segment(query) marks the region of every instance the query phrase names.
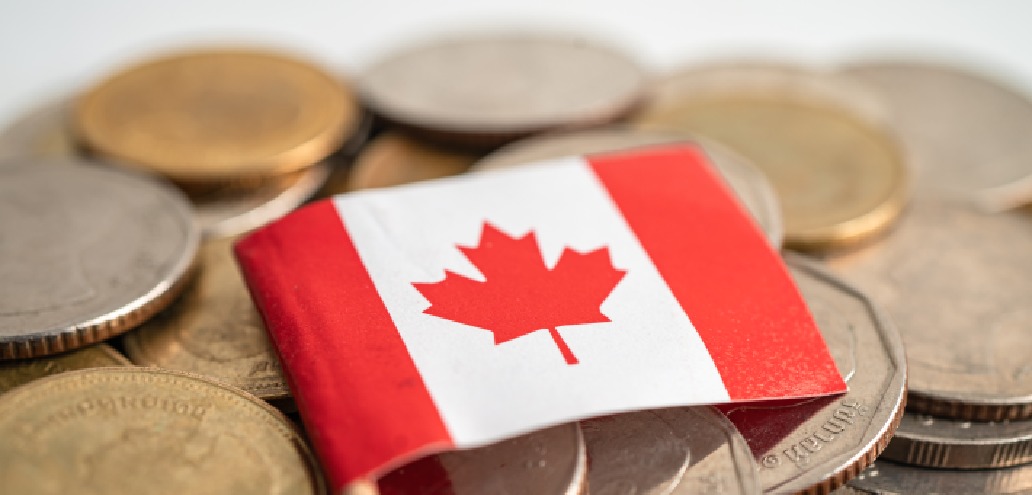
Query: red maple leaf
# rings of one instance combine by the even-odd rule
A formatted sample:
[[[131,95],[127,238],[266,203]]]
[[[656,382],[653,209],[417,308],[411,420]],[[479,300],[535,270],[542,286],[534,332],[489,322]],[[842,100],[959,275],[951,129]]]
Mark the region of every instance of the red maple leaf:
[[[612,267],[607,246],[583,254],[565,247],[553,269],[546,267],[533,230],[520,238],[510,237],[485,221],[479,245],[475,247],[457,246],[479,270],[486,280],[482,282],[447,271],[442,282],[412,284],[432,304],[423,313],[492,331],[497,345],[539,330],[547,329],[568,364],[578,364],[577,360],[556,329],[561,326],[612,321],[600,312],[600,306],[626,272]]]

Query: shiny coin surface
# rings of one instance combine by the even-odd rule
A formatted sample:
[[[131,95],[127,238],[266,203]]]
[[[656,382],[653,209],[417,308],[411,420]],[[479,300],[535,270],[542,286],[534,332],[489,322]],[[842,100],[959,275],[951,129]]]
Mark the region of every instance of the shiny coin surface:
[[[607,152],[643,146],[690,142],[696,141],[693,137],[675,133],[614,128],[609,128],[541,136],[514,143],[489,155],[474,165],[473,170],[488,170],[566,156]],[[764,232],[771,245],[780,247],[783,235],[781,212],[776,195],[765,177],[745,159],[724,147],[712,142],[702,142],[703,147],[712,160],[714,165]]]
[[[0,364],[0,394],[16,387],[37,379],[56,374],[79,369],[120,366],[127,366],[131,364],[127,358],[106,344],[102,343],[71,351],[67,353],[26,360],[9,361]]]
[[[182,297],[167,309],[125,337],[126,354],[136,364],[197,373],[242,389],[266,400],[285,399],[289,393],[278,362],[258,313],[253,304],[232,255],[232,245],[234,238],[207,241],[202,247],[196,280],[188,286]]]
[[[64,98],[46,104],[15,120],[0,132],[0,158],[21,156],[59,158],[72,157],[78,154],[77,146],[68,128],[68,116],[69,104]]]
[[[709,407],[689,407],[636,412],[589,419],[581,422],[589,459],[588,484],[591,493],[597,495],[637,494],[642,495],[672,495],[701,493],[750,494],[759,492],[756,468],[746,442],[722,414]]]
[[[105,339],[131,329],[164,307],[181,291],[195,257],[199,238],[187,200],[175,189],[143,176],[86,163],[25,158],[0,166],[0,283],[0,359],[27,358],[62,352]]]
[[[386,187],[453,175],[464,172],[478,159],[478,155],[469,152],[455,151],[420,141],[396,132],[386,132],[373,140],[358,156],[351,171],[346,187],[348,191],[380,187]]]
[[[831,267],[882,304],[898,326],[906,346],[909,362],[909,410],[960,419],[991,420],[1032,418],[1032,307],[1032,210],[1027,209],[988,214],[966,201],[917,195],[892,234],[870,249],[827,260]]]
[[[545,494],[575,495],[584,492],[587,460],[581,431],[575,423],[550,428],[484,447],[462,451],[455,451],[429,456],[389,473],[379,480],[380,495],[400,495],[404,494],[441,495],[489,494],[500,495]]]
[[[884,231],[895,220],[906,202],[909,175],[900,149],[892,136],[880,125],[877,105],[863,90],[831,76],[788,67],[759,65],[726,65],[680,71],[661,82],[648,106],[636,119],[641,127],[680,130],[714,139],[735,149],[759,167],[769,178],[777,192],[784,212],[786,246],[812,250],[851,245]]]
[[[155,369],[129,367],[79,370],[39,380],[0,396],[0,430],[5,441],[0,444],[0,476],[8,493],[33,494],[189,493],[194,494],[257,493],[268,494],[323,494],[326,489],[318,473],[318,465],[299,434],[281,414],[263,402],[240,391],[197,376]]]
[[[801,256],[787,253],[786,262],[849,388],[846,394],[838,396],[784,401],[774,404],[746,404],[723,406],[723,410],[746,439],[757,462],[762,488],[769,493],[826,493],[858,474],[884,449],[902,416],[905,397],[906,366],[902,341],[890,322],[865,295]]]
[[[1032,421],[1025,420],[990,422],[972,422],[906,413],[892,440],[883,454],[884,458],[902,463],[941,468],[993,468],[1017,465],[1032,462]]]
[[[432,41],[392,54],[367,69],[360,85],[363,98],[373,110],[390,121],[441,140],[491,147],[520,137],[550,129],[580,127],[611,122],[625,115],[637,106],[643,94],[645,76],[637,64],[626,56],[605,46],[569,36],[538,34],[495,34]]]
[[[294,171],[317,163],[338,148],[359,123],[361,116],[356,100],[343,85],[315,66],[280,54],[245,50],[208,50],[167,56],[132,66],[106,79],[80,98],[73,112],[73,125],[81,142],[91,150],[131,166],[144,168],[184,183],[238,180],[242,177],[269,176]]]
[[[835,492],[835,495],[870,494],[899,495],[922,494],[961,495],[986,494],[1026,494],[1032,492],[1032,466],[1025,466],[988,470],[951,470],[923,468],[898,464],[888,461],[880,460],[849,482],[848,486]]]

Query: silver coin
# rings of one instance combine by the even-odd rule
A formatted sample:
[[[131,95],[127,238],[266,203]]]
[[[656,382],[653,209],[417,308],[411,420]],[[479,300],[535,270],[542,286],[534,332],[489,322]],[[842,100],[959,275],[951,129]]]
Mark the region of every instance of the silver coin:
[[[994,468],[1018,465],[1032,462],[1032,421],[1025,420],[990,422],[973,422],[934,417],[912,413],[907,413],[883,454],[883,458],[908,464],[941,468]]]
[[[106,339],[136,326],[169,303],[182,288],[197,251],[198,235],[187,200],[176,189],[143,176],[84,163],[24,158],[0,167],[0,352],[0,358],[25,358],[57,353]]]
[[[392,54],[368,68],[360,81],[360,91],[365,102],[377,113],[396,124],[430,133],[434,137],[471,144],[492,146],[547,129],[581,127],[611,122],[632,110],[642,98],[646,78],[639,66],[625,55],[600,44],[569,36],[543,34],[495,33],[432,41]]]
[[[826,493],[850,479],[866,467],[885,448],[902,415],[905,393],[906,365],[901,339],[892,324],[864,294],[801,256],[786,252],[785,260],[825,340],[839,370],[850,388],[845,395],[765,403],[730,405],[721,408],[746,439],[758,464],[761,486],[768,493]],[[785,363],[787,376],[791,376],[792,363]]]
[[[646,495],[669,495],[703,493],[750,494],[759,492],[756,469],[745,441],[723,415],[709,407],[689,407],[636,412],[590,419],[581,422],[589,459],[588,484],[593,495],[635,494]]]
[[[416,461],[383,476],[378,482],[380,495],[418,494],[423,495],[460,495],[475,494],[512,495],[535,494],[575,495],[584,492],[587,460],[583,438],[579,427],[575,424],[566,424],[542,430],[484,447],[437,454]]]
[[[540,136],[517,142],[502,148],[474,164],[471,170],[488,170],[565,156],[614,151],[636,147],[683,142],[700,142],[717,169],[763,231],[772,246],[780,247],[784,233],[781,212],[777,197],[767,178],[744,158],[730,150],[711,141],[700,141],[694,137],[682,134],[613,127],[584,131]]]
[[[988,470],[949,470],[924,468],[901,465],[888,461],[880,460],[849,482],[848,486],[834,493],[838,495],[867,494],[953,494],[960,495],[983,494],[1026,494],[1032,492],[1032,466],[1025,466]]]
[[[57,158],[71,157],[78,154],[76,144],[67,127],[67,116],[69,108],[69,100],[62,98],[47,103],[18,118],[0,131],[0,159],[22,156]]]

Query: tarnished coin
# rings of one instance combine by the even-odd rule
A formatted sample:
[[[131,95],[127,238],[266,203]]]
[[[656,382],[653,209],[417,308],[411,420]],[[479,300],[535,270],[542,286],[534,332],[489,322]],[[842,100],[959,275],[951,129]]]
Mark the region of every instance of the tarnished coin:
[[[447,176],[464,172],[478,159],[478,155],[467,152],[451,150],[420,141],[396,132],[386,132],[373,140],[358,156],[351,171],[346,188],[348,191],[397,185]]]
[[[298,433],[281,413],[246,393],[197,376],[150,368],[127,367],[78,370],[38,380],[0,396],[0,431],[5,441],[0,444],[0,474],[6,493],[33,494],[189,493],[194,494],[258,493],[281,494],[324,494],[326,489],[316,461]]]
[[[109,77],[80,98],[73,112],[74,129],[85,147],[131,166],[152,170],[182,183],[232,181],[245,177],[270,176],[312,166],[336,150],[355,129],[361,117],[357,102],[345,86],[317,67],[285,55],[264,51],[226,49],[197,51],[158,58],[128,68]]]
[[[197,373],[242,389],[266,400],[284,399],[290,394],[259,315],[252,302],[231,251],[234,238],[208,241],[202,246],[197,277],[178,301],[125,337],[126,354],[137,364]]]
[[[643,94],[645,76],[636,62],[609,47],[574,37],[560,35],[511,33],[478,35],[426,42],[390,55],[368,68],[360,82],[361,96],[373,110],[391,122],[440,140],[489,147],[549,129],[583,127],[611,122],[627,114],[637,106]]]
[[[849,482],[848,486],[834,493],[838,495],[866,494],[893,495],[929,494],[952,495],[995,494],[1027,494],[1032,492],[1032,466],[1022,466],[1009,468],[986,470],[956,470],[934,469],[900,465],[889,461],[879,460],[865,471]]]
[[[142,176],[87,163],[24,158],[0,166],[0,359],[36,357],[66,351],[114,336],[135,326],[166,306],[182,289],[195,257],[199,238],[187,200],[175,189]]]
[[[826,74],[780,66],[742,64],[708,66],[676,73],[661,81],[652,100],[636,121],[644,128],[675,129],[715,139],[740,152],[767,174],[779,196],[785,217],[785,244],[791,247],[812,250],[851,245],[882,232],[895,220],[907,200],[908,174],[900,147],[880,123],[882,116],[875,101],[860,88]]]
[[[64,98],[46,104],[15,120],[0,132],[0,158],[5,158],[21,156],[35,157],[62,158],[75,156],[78,150],[68,128],[68,116],[69,104]]]
[[[814,264],[797,255],[786,253],[785,260],[826,342],[840,372],[849,386],[849,392],[840,396],[723,406],[724,411],[747,441],[758,464],[761,485],[768,493],[826,493],[858,474],[882,451],[899,423],[904,408],[906,371],[904,351],[900,337],[890,322],[865,295]],[[791,373],[792,363],[786,363],[786,373]]]
[[[488,170],[566,156],[614,151],[643,146],[689,142],[698,142],[697,138],[682,134],[611,127],[593,130],[541,136],[513,143],[489,155],[473,165],[473,170]],[[764,232],[772,245],[778,247],[782,244],[783,233],[781,212],[775,192],[764,176],[745,159],[717,143],[704,140],[701,144],[717,169]]]
[[[906,346],[909,362],[909,410],[960,419],[996,420],[1032,417],[1032,302],[1032,210],[1027,209],[988,214],[966,201],[917,195],[892,234],[871,249],[827,260],[831,267],[883,305],[898,326]]]
[[[883,454],[883,458],[908,464],[944,468],[993,468],[1017,465],[1032,462],[1032,421],[1025,420],[990,422],[972,422],[961,420],[954,420],[910,413],[906,413],[892,440]]]
[[[637,494],[642,495],[671,495],[705,493],[737,494],[753,494],[759,491],[756,468],[746,442],[722,414],[709,407],[689,407],[636,412],[590,419],[581,422],[589,459],[588,484],[591,493],[597,495]]]
[[[478,494],[509,495],[536,494],[576,495],[584,492],[587,463],[584,442],[577,424],[567,424],[550,428],[484,447],[429,456],[389,473],[379,480],[380,495],[455,495]]]
[[[126,358],[113,348],[104,343],[100,343],[66,353],[27,360],[7,361],[0,364],[0,394],[31,381],[48,376],[73,370],[90,368],[120,366],[127,366],[131,364]]]

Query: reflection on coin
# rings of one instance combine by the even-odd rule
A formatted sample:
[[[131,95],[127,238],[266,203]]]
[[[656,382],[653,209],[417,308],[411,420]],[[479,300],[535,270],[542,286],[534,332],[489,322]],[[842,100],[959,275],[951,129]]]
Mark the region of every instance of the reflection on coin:
[[[994,468],[1029,463],[1032,459],[1032,421],[970,422],[906,413],[892,440],[883,454],[884,458],[904,463],[931,467],[952,468]]]
[[[0,359],[28,358],[70,350],[114,336],[136,326],[167,305],[181,290],[197,251],[198,235],[187,200],[173,188],[141,176],[82,162],[60,162],[52,159],[22,158],[0,167],[0,221],[4,235],[0,237]]]
[[[905,394],[905,358],[901,339],[887,318],[876,309],[865,295],[800,256],[788,253],[785,260],[849,388],[846,394],[839,396],[780,401],[776,403],[733,404],[722,408],[749,444],[758,464],[761,484],[766,492],[787,493],[826,493],[853,477],[868,465],[884,448],[902,417]]]
[[[1032,489],[1032,466],[1026,466],[989,470],[952,470],[921,468],[901,465],[888,461],[880,460],[848,483],[848,487],[835,492],[835,495],[870,494],[899,495],[922,494],[962,495],[981,494],[1008,494],[1029,493]]]
[[[94,494],[126,493],[141,494],[160,493],[221,494],[230,493],[321,494],[327,490],[317,472],[319,467],[298,433],[279,412],[248,394],[200,377],[163,370],[131,367],[78,370],[38,380],[0,396],[0,431],[5,441],[0,444],[0,476],[8,493],[28,494],[61,493]]]
[[[659,83],[655,97],[637,119],[641,127],[679,130],[709,137],[726,144],[750,159],[770,178],[784,209],[786,245],[803,249],[823,249],[854,244],[886,229],[902,210],[907,194],[907,170],[896,142],[878,123],[881,115],[862,89],[828,75],[780,66],[752,65],[721,65],[682,71]]]
[[[759,491],[756,469],[745,441],[723,415],[709,407],[688,407],[636,412],[590,419],[581,422],[589,459],[588,482],[591,493],[597,495],[638,494],[642,495],[712,493],[730,494],[734,493],[751,494]]]
[[[917,195],[894,232],[872,249],[827,260],[832,268],[882,304],[898,326],[906,345],[910,368],[908,408],[914,411],[961,419],[996,420],[1032,417],[1032,307],[1032,210],[1019,210],[986,215],[968,202]]]
[[[252,302],[231,251],[234,238],[207,241],[201,248],[199,270],[195,281],[188,286],[183,296],[166,310],[134,331],[127,334],[125,340],[126,353],[134,363],[197,373],[240,388],[266,400],[284,399],[289,393],[278,362],[258,313]]]
[[[474,165],[473,170],[487,170],[567,156],[614,151],[644,146],[676,143],[697,142],[693,137],[675,133],[635,130],[614,127],[585,131],[541,136],[513,143],[489,155]],[[701,144],[714,165],[775,247],[780,247],[783,233],[780,209],[776,195],[764,176],[755,169],[748,161],[716,143],[705,141]]]
[[[426,143],[396,132],[385,132],[372,141],[357,158],[350,174],[346,188],[347,191],[398,185],[453,175],[464,172],[477,160],[478,156],[469,152],[455,151]],[[339,193],[346,191],[335,191]]]
[[[489,147],[549,129],[583,127],[611,122],[627,114],[639,103],[646,79],[638,65],[624,55],[605,46],[573,37],[543,34],[494,34],[432,41],[392,54],[369,68],[361,81],[362,97],[373,110],[390,121],[436,139]]]
[[[312,197],[322,187],[330,173],[331,163],[324,162],[304,170],[273,178],[253,189],[231,188],[209,191],[191,196],[199,226],[206,237],[220,237],[236,235],[264,225],[288,213]]]
[[[56,374],[79,369],[119,366],[127,366],[131,364],[128,360],[117,351],[106,344],[101,343],[76,350],[66,353],[28,360],[11,361],[0,363],[0,394],[16,387],[37,379]]]
[[[0,158],[5,157],[23,156],[57,158],[71,157],[77,155],[77,149],[68,127],[68,103],[64,98],[44,105],[17,119],[0,132]]]
[[[361,116],[354,98],[343,85],[318,68],[290,57],[268,52],[239,50],[206,50],[167,56],[135,65],[111,76],[80,98],[73,113],[75,129],[82,143],[96,152],[134,166],[158,172],[180,182],[232,181],[245,177],[268,176],[298,170],[318,162],[337,149],[358,124]]]
[[[416,493],[423,495],[459,495],[488,493],[496,495],[550,494],[577,495],[585,488],[586,459],[584,443],[580,430],[576,424],[568,424],[550,428],[484,447],[429,456],[389,473],[379,480],[380,495],[396,495]]]

